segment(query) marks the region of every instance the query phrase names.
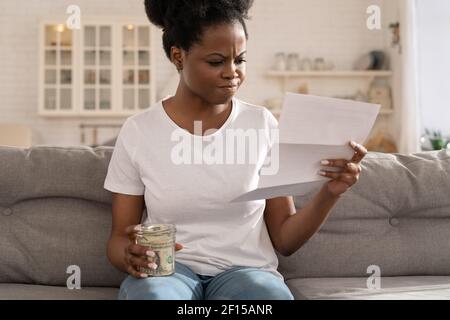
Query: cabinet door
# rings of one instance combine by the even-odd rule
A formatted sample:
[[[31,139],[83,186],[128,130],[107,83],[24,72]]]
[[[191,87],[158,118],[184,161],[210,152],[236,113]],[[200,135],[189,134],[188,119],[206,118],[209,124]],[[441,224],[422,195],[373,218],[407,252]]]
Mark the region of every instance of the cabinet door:
[[[73,101],[73,85],[74,59],[73,32],[62,24],[43,24],[43,63],[42,68],[43,72],[42,87],[42,108],[44,112],[57,113],[63,113],[72,112],[74,104]]]
[[[113,75],[113,57],[114,53],[113,46],[113,30],[112,25],[102,24],[87,24],[83,26],[82,47],[82,83],[81,87],[82,103],[82,113],[111,113],[113,109],[112,89],[114,84]]]
[[[152,89],[151,64],[151,33],[149,25],[131,24],[121,24],[120,29],[121,57],[120,61],[121,69],[121,111],[126,112],[136,111],[148,108],[152,102]]]

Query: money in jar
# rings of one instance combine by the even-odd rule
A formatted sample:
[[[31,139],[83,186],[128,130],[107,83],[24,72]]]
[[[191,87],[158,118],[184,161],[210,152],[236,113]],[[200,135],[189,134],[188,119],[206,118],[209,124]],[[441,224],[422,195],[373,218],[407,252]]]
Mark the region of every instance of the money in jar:
[[[155,270],[148,268],[140,267],[140,271],[151,276],[167,276],[173,274],[175,271],[175,237],[176,229],[174,224],[142,224],[137,232],[136,239],[136,243],[142,246],[149,247],[155,253],[155,257],[147,257],[147,260],[156,264],[157,268]]]

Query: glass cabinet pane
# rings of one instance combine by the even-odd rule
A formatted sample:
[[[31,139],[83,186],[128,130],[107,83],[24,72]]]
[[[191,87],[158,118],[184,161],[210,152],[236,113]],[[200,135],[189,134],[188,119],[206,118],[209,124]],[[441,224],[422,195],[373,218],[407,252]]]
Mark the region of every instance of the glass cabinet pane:
[[[94,110],[95,108],[95,89],[85,89],[84,92],[84,108],[87,110]]]
[[[60,90],[60,109],[63,109],[68,110],[72,109],[72,93],[71,95],[72,90],[68,88],[64,88]]]
[[[48,46],[57,46],[57,26],[55,25],[47,25],[45,28],[45,45]]]
[[[56,50],[46,50],[45,53],[45,64],[48,65],[56,65]]]
[[[149,107],[150,102],[149,104],[150,96],[149,98],[150,92],[150,90],[148,89],[139,89],[139,108],[142,109]]]
[[[150,52],[141,50],[138,52],[139,60],[139,65],[142,66],[148,66],[150,63],[149,57],[149,53]]]
[[[94,70],[85,70],[84,81],[85,84],[95,84],[96,82],[96,71]]]
[[[96,63],[96,52],[94,50],[84,51],[84,64],[90,66],[95,65]]]
[[[123,51],[123,64],[127,66],[131,66],[134,65],[134,51]]]
[[[46,88],[44,92],[45,97],[44,100],[44,108],[47,110],[55,110],[56,108],[56,89],[54,88]]]
[[[111,53],[110,51],[100,50],[100,65],[111,65]]]
[[[135,44],[134,39],[135,26],[130,24],[123,27],[123,46],[126,47],[134,47]]]
[[[72,45],[72,30],[69,29],[63,25],[59,25],[57,31],[60,32],[60,45],[66,47],[71,47]]]
[[[111,84],[111,71],[106,69],[104,70],[100,70],[100,84]]]
[[[72,75],[71,70],[61,70],[60,77],[60,83],[63,84],[71,84],[72,82]]]
[[[107,26],[101,26],[100,29],[100,46],[104,47],[108,47],[111,46],[111,27]]]
[[[148,47],[149,45],[149,27],[142,27],[142,26],[138,28],[138,36],[139,46],[142,47]]]
[[[48,69],[46,70],[45,71],[45,83],[48,84],[56,84],[56,77],[57,75],[56,70],[52,69]]]
[[[124,70],[123,77],[123,84],[134,84],[134,70]]]
[[[124,89],[123,94],[123,108],[127,110],[133,110],[134,108],[134,89]]]
[[[104,110],[108,110],[111,109],[111,90],[109,89],[104,88],[100,89],[100,109]]]
[[[61,65],[71,65],[72,63],[72,51],[70,50],[64,50],[60,51],[60,61]]]
[[[85,26],[84,31],[84,45],[87,47],[95,47],[96,45],[96,30],[95,26]]]
[[[139,84],[149,84],[149,70],[139,70],[139,80],[138,78]]]

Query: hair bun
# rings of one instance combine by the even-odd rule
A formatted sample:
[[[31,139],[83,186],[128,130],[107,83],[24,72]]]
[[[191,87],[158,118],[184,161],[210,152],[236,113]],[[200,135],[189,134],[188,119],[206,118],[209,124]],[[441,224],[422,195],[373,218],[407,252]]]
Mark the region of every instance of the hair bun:
[[[144,3],[145,3],[145,7],[146,13],[151,23],[152,23],[162,28],[166,28],[167,26],[166,18],[165,18],[168,12],[170,4],[174,1],[166,0],[145,0]]]
[[[248,12],[253,4],[253,0],[146,0],[144,1],[146,13],[151,23],[162,28],[168,28],[172,24],[177,23],[179,19],[179,15],[183,15],[185,18],[192,19],[191,21],[195,21],[195,19],[205,19],[210,11],[211,10],[217,10],[221,11],[228,10],[232,10],[247,18]]]

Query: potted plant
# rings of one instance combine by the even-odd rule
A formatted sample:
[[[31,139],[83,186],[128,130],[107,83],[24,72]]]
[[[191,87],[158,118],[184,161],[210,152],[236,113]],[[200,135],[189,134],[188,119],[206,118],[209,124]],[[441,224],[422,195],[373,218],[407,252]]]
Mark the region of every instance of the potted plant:
[[[445,149],[449,145],[450,141],[443,137],[441,132],[440,130],[434,131],[432,133],[427,129],[425,129],[426,134],[433,148],[433,150],[438,150]]]

